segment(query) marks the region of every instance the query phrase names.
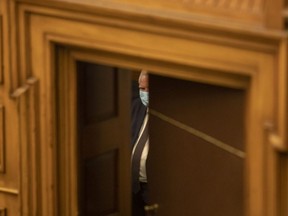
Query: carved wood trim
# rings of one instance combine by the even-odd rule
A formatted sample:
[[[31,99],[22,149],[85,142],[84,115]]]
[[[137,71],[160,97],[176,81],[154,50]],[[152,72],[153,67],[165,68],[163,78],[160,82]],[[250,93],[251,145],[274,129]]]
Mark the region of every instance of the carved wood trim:
[[[5,208],[1,208],[0,211],[0,216],[7,216],[7,209]]]
[[[3,35],[4,37],[3,28],[3,19],[1,13],[0,15],[0,84],[3,84],[4,63],[4,50],[3,46],[4,40]]]
[[[0,105],[0,172],[3,173],[5,172],[5,130],[5,119],[4,106],[2,105]],[[4,41],[3,34],[3,19],[1,13],[0,16],[0,84],[3,84],[3,80],[4,60],[4,51],[3,45]]]
[[[0,187],[0,193],[3,193],[13,195],[19,195],[19,191],[17,189],[13,189],[4,187]]]
[[[5,113],[4,106],[2,105],[0,105],[0,172],[3,173],[5,172],[5,140]]]
[[[245,11],[253,13],[255,13],[259,12],[263,10],[263,6],[266,2],[259,0],[184,0],[179,3],[179,1],[175,0],[170,0],[170,2],[174,2],[180,4],[191,6],[196,5],[194,6],[199,6],[208,7],[214,9],[223,9],[236,10]],[[161,1],[162,0],[158,1],[161,2]]]
[[[250,4],[249,0],[242,1],[236,0],[231,1],[227,0],[222,0],[225,4],[221,3],[221,0],[192,0],[193,4],[186,4],[186,0],[180,1],[172,0],[168,1],[162,0],[155,1],[151,0],[113,0],[109,1],[71,0],[49,0],[45,1],[25,0],[16,0],[20,3],[27,3],[36,7],[40,6],[44,6],[46,11],[50,8],[57,9],[66,11],[61,16],[65,16],[66,12],[74,12],[76,17],[78,12],[85,12],[88,16],[97,14],[103,16],[117,18],[121,18],[126,12],[126,19],[130,19],[139,22],[144,20],[149,21],[153,16],[153,23],[162,22],[174,27],[182,27],[183,24],[191,24],[198,27],[203,25],[207,29],[218,27],[225,29],[245,32],[258,32],[262,34],[280,33],[282,20],[280,20],[282,9],[280,12],[278,0],[276,5],[274,0],[255,0]],[[268,17],[264,17],[267,9],[270,15],[273,12],[275,16],[268,21]],[[237,8],[233,9],[226,8],[222,5],[244,8],[245,10]],[[213,3],[219,7],[212,7]],[[270,7],[265,7],[268,2]]]
[[[38,79],[34,77],[29,77],[26,81],[24,85],[16,90],[10,97],[15,100],[18,104],[21,135],[20,138],[21,145],[20,152],[20,158],[21,162],[20,167],[21,171],[20,175],[22,180],[20,185],[21,189],[21,194],[20,194],[22,202],[21,205],[21,211],[25,212],[31,216],[38,215],[39,209],[41,209],[41,201],[40,190],[39,190],[41,183],[39,176],[40,163],[39,154],[39,125],[35,116],[37,116],[39,103],[39,84]]]
[[[78,161],[77,152],[77,129],[75,123],[76,119],[75,118],[77,103],[75,95],[77,95],[77,82],[76,78],[77,72],[76,63],[71,56],[71,51],[62,47],[57,47],[55,50],[56,61],[60,63],[56,66],[56,70],[60,72],[58,75],[56,84],[57,89],[64,88],[71,89],[71,91],[58,91],[57,93],[60,99],[57,102],[57,107],[59,107],[58,120],[61,120],[62,125],[66,124],[71,126],[69,127],[60,127],[60,121],[58,124],[58,134],[57,132],[58,142],[62,144],[57,146],[57,151],[59,155],[57,159],[58,168],[57,179],[58,182],[57,187],[57,196],[58,202],[62,205],[57,207],[58,214],[65,216],[67,215],[76,216],[78,211],[78,178],[77,165]]]
[[[10,96],[12,99],[16,99],[23,95],[23,94],[29,90],[32,85],[33,85],[38,81],[37,78],[33,77],[31,77],[27,79],[25,84],[19,87],[10,94]]]

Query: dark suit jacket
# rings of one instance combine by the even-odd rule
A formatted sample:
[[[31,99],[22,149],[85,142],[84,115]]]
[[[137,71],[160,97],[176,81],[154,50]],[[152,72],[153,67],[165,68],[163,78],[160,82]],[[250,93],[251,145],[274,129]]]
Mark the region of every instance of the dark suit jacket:
[[[146,113],[147,107],[143,105],[139,96],[139,90],[138,83],[137,81],[133,81],[132,86],[132,101],[131,106],[132,104],[131,111],[131,133],[132,131],[131,140],[131,151],[138,137],[139,132],[141,128]]]

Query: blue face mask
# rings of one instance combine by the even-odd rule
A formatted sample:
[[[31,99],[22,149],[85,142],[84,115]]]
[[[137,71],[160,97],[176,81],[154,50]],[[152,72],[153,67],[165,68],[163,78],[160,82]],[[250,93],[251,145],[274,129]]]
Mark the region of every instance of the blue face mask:
[[[139,92],[140,98],[142,102],[145,106],[148,106],[149,100],[149,93],[145,91],[141,90]]]

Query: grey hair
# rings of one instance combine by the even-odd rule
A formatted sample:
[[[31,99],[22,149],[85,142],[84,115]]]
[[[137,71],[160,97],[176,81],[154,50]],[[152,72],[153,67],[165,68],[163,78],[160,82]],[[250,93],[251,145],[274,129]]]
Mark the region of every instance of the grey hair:
[[[148,76],[148,71],[143,69],[142,69],[140,75],[139,76],[139,80],[140,82],[140,78],[144,76]]]

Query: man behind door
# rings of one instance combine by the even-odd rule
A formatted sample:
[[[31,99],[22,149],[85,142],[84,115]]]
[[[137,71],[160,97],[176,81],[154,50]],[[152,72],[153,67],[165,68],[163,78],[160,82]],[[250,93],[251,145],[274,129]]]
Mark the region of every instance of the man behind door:
[[[133,90],[132,109],[132,153],[131,157],[132,167],[132,216],[144,216],[145,214],[144,207],[147,203],[148,196],[147,193],[146,159],[148,154],[149,145],[148,126],[148,108],[147,110],[149,100],[148,85],[148,73],[142,69],[138,82],[138,88],[134,86]]]

